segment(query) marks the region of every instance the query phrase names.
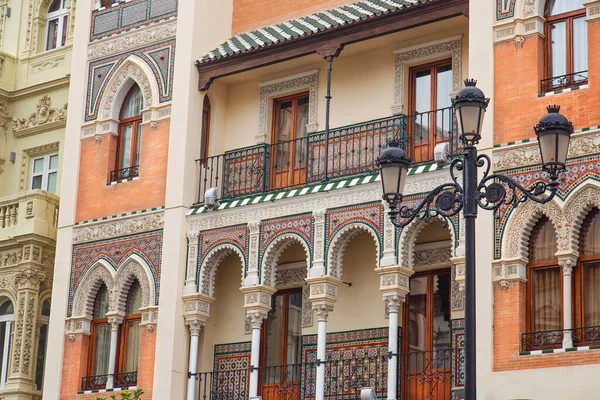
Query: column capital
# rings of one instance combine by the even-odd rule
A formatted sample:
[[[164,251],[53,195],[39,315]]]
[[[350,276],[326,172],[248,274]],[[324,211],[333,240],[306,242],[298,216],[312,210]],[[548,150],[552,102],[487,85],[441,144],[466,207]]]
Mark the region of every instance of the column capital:
[[[333,305],[337,299],[337,290],[341,280],[331,276],[320,276],[316,277],[309,277],[305,280],[310,287],[309,294],[309,298],[313,305],[316,303],[329,303]]]
[[[33,268],[30,267],[17,271],[14,276],[15,284],[18,290],[28,289],[33,290],[39,290],[39,286],[42,281],[46,278],[46,273],[40,270]]]
[[[190,336],[199,336],[200,332],[202,328],[205,324],[207,322],[203,319],[201,318],[197,318],[191,317],[193,318],[186,318],[185,321],[185,325],[188,326],[190,332]]]
[[[558,264],[562,267],[563,271],[563,274],[566,275],[570,276],[572,273],[572,269],[576,266],[578,257],[578,254],[570,253],[567,253],[563,254],[558,254]]]
[[[108,319],[108,321],[111,326],[111,331],[115,331],[118,330],[119,326],[123,323],[124,317],[122,314],[118,313],[107,313],[106,315]]]
[[[324,301],[326,302],[322,302],[312,303],[312,309],[316,311],[317,313],[318,320],[324,320],[326,321],[330,312],[332,312],[334,308],[334,304],[329,302]]]
[[[263,320],[265,320],[268,316],[268,312],[262,309],[247,309],[246,312],[246,316],[249,318],[252,329],[260,329],[262,325]]]
[[[406,299],[406,294],[400,293],[393,293],[389,292],[383,294],[383,300],[387,309],[388,313],[397,313],[402,305]]]

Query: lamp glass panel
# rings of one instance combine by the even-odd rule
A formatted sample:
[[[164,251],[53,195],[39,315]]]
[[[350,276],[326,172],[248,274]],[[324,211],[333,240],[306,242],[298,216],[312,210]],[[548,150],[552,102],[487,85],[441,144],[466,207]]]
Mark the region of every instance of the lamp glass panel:
[[[393,193],[397,193],[399,187],[398,185],[400,177],[401,169],[400,164],[395,163],[393,164],[387,164],[381,168],[381,177],[384,193],[385,194]]]
[[[460,131],[460,133],[468,139],[471,139],[475,136],[480,133],[481,126],[483,121],[483,109],[477,106],[465,106],[458,108],[457,113],[458,124]]]
[[[544,164],[549,163],[553,163],[557,161],[556,144],[556,134],[545,134],[538,137],[540,147],[542,162]]]

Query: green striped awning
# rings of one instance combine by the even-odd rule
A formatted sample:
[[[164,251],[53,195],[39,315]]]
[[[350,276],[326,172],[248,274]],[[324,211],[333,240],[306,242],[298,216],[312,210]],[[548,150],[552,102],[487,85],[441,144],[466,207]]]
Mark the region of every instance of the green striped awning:
[[[375,173],[356,177],[351,177],[325,183],[323,182],[304,186],[266,193],[258,194],[231,199],[221,200],[219,206],[215,210],[222,210],[266,202],[280,200],[293,197],[351,187],[378,181],[380,181],[379,173]],[[414,175],[437,170],[439,166],[435,163],[430,163],[412,167],[409,170],[408,175]],[[187,214],[190,215],[200,214],[209,211],[209,208],[201,204],[193,206]]]
[[[317,33],[330,30],[364,20],[374,18],[403,10],[410,7],[429,2],[434,0],[361,0],[353,3],[262,28],[234,36],[198,60],[199,64],[213,61],[237,54],[240,54],[272,45],[291,41]]]

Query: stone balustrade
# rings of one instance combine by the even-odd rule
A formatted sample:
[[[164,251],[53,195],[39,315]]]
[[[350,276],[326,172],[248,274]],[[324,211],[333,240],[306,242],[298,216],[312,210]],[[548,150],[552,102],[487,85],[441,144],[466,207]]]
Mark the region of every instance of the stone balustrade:
[[[0,241],[28,234],[36,234],[47,237],[52,239],[56,239],[56,235],[58,222],[59,204],[59,197],[42,190],[32,190],[15,195],[7,196],[0,198]]]

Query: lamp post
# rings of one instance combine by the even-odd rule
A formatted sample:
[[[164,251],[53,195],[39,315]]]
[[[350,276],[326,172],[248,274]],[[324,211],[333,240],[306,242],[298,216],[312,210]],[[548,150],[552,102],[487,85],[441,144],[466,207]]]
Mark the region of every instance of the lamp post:
[[[572,123],[559,113],[560,106],[549,106],[548,111],[534,128],[539,144],[543,170],[549,174],[550,183],[538,182],[528,189],[509,177],[499,174],[490,174],[491,160],[486,154],[478,155],[476,146],[480,140],[484,117],[489,101],[477,87],[475,80],[465,80],[465,86],[452,101],[460,139],[463,149],[460,155],[450,163],[450,181],[435,188],[422,200],[413,206],[402,204],[404,187],[411,162],[404,150],[399,147],[396,139],[390,141],[389,146],[381,155],[377,162],[380,171],[383,190],[383,198],[389,205],[389,214],[392,224],[398,228],[403,228],[416,219],[428,222],[430,218],[440,216],[449,218],[462,211],[465,219],[465,286],[466,296],[465,317],[466,321],[465,344],[465,400],[476,400],[476,325],[475,220],[479,207],[488,210],[496,210],[504,204],[516,206],[528,199],[542,204],[551,201],[556,194],[559,185],[558,176],[565,170],[568,147],[573,129]],[[483,171],[483,178],[478,182],[477,171],[480,167]],[[462,172],[462,186],[458,180],[457,172]]]

